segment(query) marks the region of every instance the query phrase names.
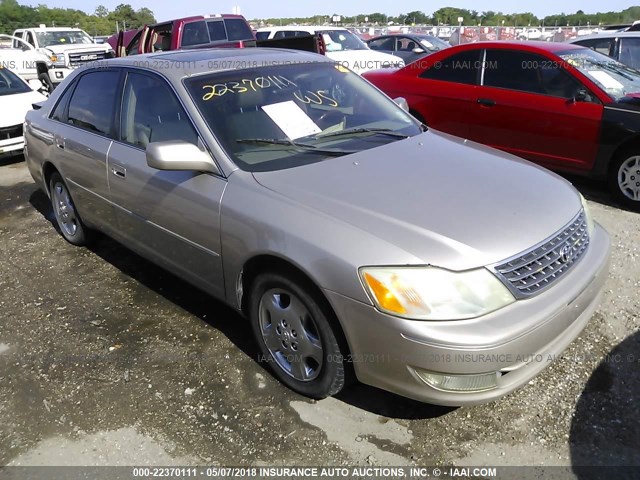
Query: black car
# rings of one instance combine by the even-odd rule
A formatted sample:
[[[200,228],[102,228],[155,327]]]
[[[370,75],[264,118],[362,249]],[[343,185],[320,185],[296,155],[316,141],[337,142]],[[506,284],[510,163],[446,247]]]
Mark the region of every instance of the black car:
[[[423,57],[435,52],[450,47],[448,43],[434,36],[425,34],[391,34],[373,38],[367,41],[369,48],[391,54],[402,58],[406,65]]]

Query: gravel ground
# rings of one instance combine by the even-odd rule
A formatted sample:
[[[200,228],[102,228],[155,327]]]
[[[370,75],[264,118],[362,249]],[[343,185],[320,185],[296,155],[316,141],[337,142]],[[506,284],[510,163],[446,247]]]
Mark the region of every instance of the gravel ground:
[[[608,205],[608,196],[597,183],[573,179],[592,207],[596,219],[610,232],[613,246],[611,270],[601,305],[585,330],[560,359],[522,389],[492,404],[454,410],[419,403],[359,384],[334,397],[316,403],[282,387],[261,363],[248,326],[238,314],[105,237],[89,249],[73,247],[58,236],[51,223],[52,215],[46,196],[36,189],[20,156],[0,161],[0,465],[203,465],[640,465],[640,333],[640,252],[639,247],[640,215]]]

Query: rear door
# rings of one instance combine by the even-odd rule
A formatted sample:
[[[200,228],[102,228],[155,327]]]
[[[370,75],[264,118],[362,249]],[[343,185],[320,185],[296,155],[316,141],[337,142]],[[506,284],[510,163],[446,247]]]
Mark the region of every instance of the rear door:
[[[199,144],[198,134],[173,90],[161,76],[131,71],[126,76],[123,92],[119,134],[109,153],[108,164],[109,187],[117,216],[119,235],[123,242],[135,250],[216,296],[223,296],[222,266],[220,256],[220,204],[227,180],[211,174],[192,171],[161,171],[148,167],[146,159],[146,146],[152,142],[176,140]]]
[[[70,191],[81,217],[89,224],[111,231],[114,223],[113,211],[109,202],[109,190],[107,180],[107,156],[111,147],[115,129],[114,121],[121,75],[120,71],[112,69],[86,72],[69,86],[52,112],[51,117],[55,144],[54,163],[59,169]]]
[[[603,105],[592,95],[592,101],[574,101],[577,92],[589,89],[564,68],[560,59],[517,50],[501,49],[487,49],[483,64],[482,85],[478,88],[475,103],[475,121],[470,130],[470,138],[528,159],[551,168],[573,171],[586,171],[591,169],[598,151]]]

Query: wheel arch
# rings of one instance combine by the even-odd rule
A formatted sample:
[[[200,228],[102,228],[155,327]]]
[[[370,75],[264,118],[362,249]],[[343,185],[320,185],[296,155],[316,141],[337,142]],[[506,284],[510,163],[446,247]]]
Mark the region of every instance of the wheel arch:
[[[610,159],[608,164],[607,171],[610,172],[614,168],[615,162],[621,154],[628,150],[636,149],[640,156],[640,134],[639,134],[627,139],[618,145],[613,151]]]
[[[45,161],[42,167],[42,173],[45,191],[49,197],[51,195],[50,188],[50,180],[53,173],[56,172],[60,173],[57,168],[53,164],[53,163],[49,161]]]
[[[236,293],[238,297],[240,308],[244,315],[248,318],[248,306],[249,292],[255,279],[262,273],[271,272],[282,273],[297,281],[302,285],[310,290],[314,297],[320,302],[321,306],[326,313],[337,340],[346,358],[351,358],[351,349],[343,327],[335,312],[333,307],[318,285],[307,272],[290,261],[274,254],[259,254],[249,259],[244,263],[237,280]],[[346,375],[347,382],[355,377],[353,366],[351,362],[346,362]]]

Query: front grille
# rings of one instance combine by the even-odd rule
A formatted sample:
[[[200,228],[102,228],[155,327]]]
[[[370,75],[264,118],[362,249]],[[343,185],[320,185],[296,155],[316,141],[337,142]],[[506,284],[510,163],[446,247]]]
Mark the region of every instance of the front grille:
[[[82,65],[89,62],[93,62],[106,59],[106,52],[79,52],[77,53],[70,53],[69,56],[70,67],[76,67]]]
[[[566,227],[553,237],[523,254],[521,254],[494,267],[495,271],[517,298],[529,297],[538,293],[560,278],[576,264],[585,252],[589,244],[589,233],[585,214],[583,211]]]
[[[23,125],[21,124],[12,126],[0,128],[0,140],[5,140],[13,138],[17,138],[23,136]]]

